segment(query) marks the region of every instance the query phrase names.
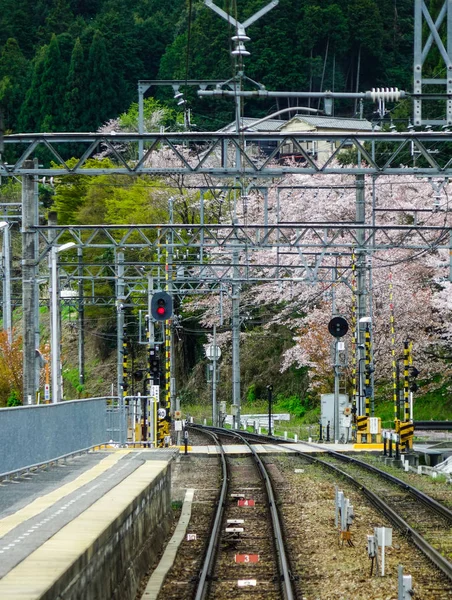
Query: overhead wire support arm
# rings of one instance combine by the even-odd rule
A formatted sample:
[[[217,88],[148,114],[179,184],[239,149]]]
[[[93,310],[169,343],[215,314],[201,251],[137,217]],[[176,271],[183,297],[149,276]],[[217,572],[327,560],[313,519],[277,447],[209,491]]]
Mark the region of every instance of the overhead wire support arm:
[[[279,0],[273,0],[268,4],[253,15],[242,24],[233,17],[224,11],[220,8],[211,0],[204,0],[205,5],[212,9],[215,12],[224,19],[226,20],[239,30],[244,30],[272,9],[279,4]]]
[[[313,98],[364,99],[375,101],[382,99],[388,101],[396,101],[408,97],[409,94],[405,91],[397,88],[379,88],[362,92],[333,92],[329,91],[317,92],[279,91],[273,91],[265,89],[251,90],[243,90],[235,92],[230,90],[218,89],[211,90],[197,90],[198,97],[215,96],[234,96],[238,95],[244,97],[277,97],[300,98]]]

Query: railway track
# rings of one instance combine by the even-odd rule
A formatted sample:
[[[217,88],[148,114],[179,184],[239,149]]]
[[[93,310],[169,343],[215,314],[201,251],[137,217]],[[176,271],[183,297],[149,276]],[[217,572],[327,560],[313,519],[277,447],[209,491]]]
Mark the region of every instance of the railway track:
[[[325,451],[324,447],[306,443],[306,445],[319,450],[321,456],[295,450],[296,454],[309,462],[318,464],[343,479],[363,493],[371,503],[401,531],[452,581],[452,510],[411,485],[380,469],[351,456],[332,451]],[[279,443],[283,440],[243,432],[243,436],[255,443],[262,442]]]
[[[452,580],[452,511],[439,503],[422,492],[389,474],[363,462],[355,459],[344,461],[343,457],[329,455],[326,459],[316,459],[320,464],[329,469],[334,471],[362,490],[371,502],[381,510],[395,525],[409,536],[418,548],[422,551]]]
[[[249,597],[251,587],[253,598],[271,600],[294,600],[296,597],[291,576],[272,484],[264,464],[248,442],[241,436],[234,433],[234,437],[246,445],[251,451],[250,455],[243,457],[230,457],[225,454],[222,443],[218,435],[210,432],[221,452],[223,475],[222,488],[207,550],[194,600],[205,600],[209,598],[222,599]]]

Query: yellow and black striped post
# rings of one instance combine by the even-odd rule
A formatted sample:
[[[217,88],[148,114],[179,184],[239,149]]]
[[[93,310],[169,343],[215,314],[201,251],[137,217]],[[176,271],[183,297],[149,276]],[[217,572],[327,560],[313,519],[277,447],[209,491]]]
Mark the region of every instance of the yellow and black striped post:
[[[352,271],[351,282],[352,300],[351,313],[351,333],[352,339],[351,348],[352,398],[352,438],[356,440],[356,421],[357,399],[358,392],[357,383],[357,332],[357,313],[356,262],[356,255],[353,247],[352,254],[352,258],[351,267]]]
[[[404,352],[403,356],[404,366],[404,421],[407,422],[410,420],[409,399],[409,368],[410,352],[409,345],[408,341],[404,341]]]
[[[397,430],[396,430],[399,435],[400,443],[400,449],[402,452],[406,452],[412,449],[413,444],[414,428],[414,423],[411,421],[397,421]]]
[[[123,397],[126,397],[128,395],[129,381],[130,374],[129,373],[129,361],[128,363],[129,347],[128,338],[124,327],[123,342],[123,361],[122,366],[123,364],[122,393]]]
[[[371,358],[372,360],[371,351],[371,340],[370,329],[368,325],[366,325],[365,334],[365,416],[369,418],[370,416],[370,398],[368,390],[369,390],[371,386],[370,376]]]
[[[151,395],[151,386],[153,383],[151,373],[151,315],[149,314],[146,321],[146,348],[147,352],[146,371],[146,392],[147,398],[146,407],[146,411],[142,413],[141,425],[142,439],[148,442],[148,443],[155,442],[155,420],[154,416],[155,410],[155,403]]]
[[[394,309],[393,292],[393,288],[392,271],[389,275],[389,297],[390,319],[391,346],[392,368],[393,391],[394,413],[394,423],[398,420],[399,416],[398,411],[398,403],[397,376],[397,364],[396,360],[395,337],[395,326]]]
[[[171,362],[171,354],[172,350],[171,345],[171,325],[168,320],[165,324],[165,397],[166,419],[167,423],[168,437],[170,436],[171,432],[171,368],[170,370]]]

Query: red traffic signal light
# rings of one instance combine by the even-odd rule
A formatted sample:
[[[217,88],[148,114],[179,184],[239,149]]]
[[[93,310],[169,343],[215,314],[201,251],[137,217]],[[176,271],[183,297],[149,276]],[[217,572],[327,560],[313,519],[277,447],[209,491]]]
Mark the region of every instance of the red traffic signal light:
[[[153,294],[151,304],[151,314],[153,319],[157,321],[164,321],[170,319],[172,315],[173,311],[173,306],[172,297],[166,292],[157,292]]]

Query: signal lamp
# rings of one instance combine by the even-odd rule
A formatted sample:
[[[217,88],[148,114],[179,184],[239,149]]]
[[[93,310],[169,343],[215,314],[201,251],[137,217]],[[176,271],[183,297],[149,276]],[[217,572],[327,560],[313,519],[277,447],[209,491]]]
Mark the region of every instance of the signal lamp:
[[[151,307],[151,314],[155,321],[164,321],[170,319],[172,315],[173,310],[173,306],[172,297],[168,293],[164,292],[157,292],[152,296]]]

